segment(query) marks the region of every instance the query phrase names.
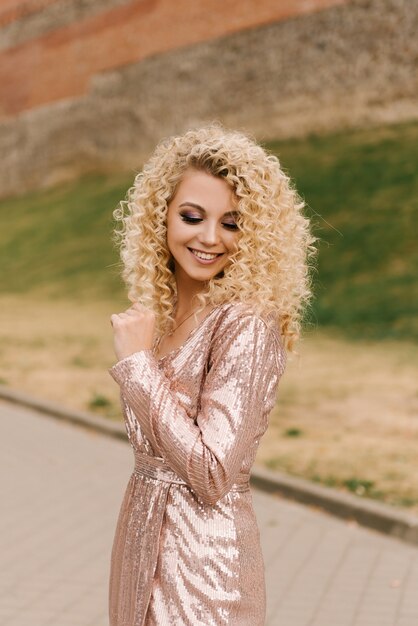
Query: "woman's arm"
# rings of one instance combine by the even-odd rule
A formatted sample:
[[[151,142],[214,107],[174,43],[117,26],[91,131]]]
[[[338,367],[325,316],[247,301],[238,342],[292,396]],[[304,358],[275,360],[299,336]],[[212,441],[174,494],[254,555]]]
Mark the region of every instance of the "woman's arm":
[[[153,448],[160,450],[165,461],[195,492],[202,501],[212,504],[228,493],[238,474],[244,457],[252,443],[260,425],[261,418],[273,408],[278,383],[284,368],[284,356],[275,333],[262,319],[251,313],[246,313],[233,318],[226,316],[217,330],[212,349],[212,364],[206,378],[202,392],[200,409],[195,422],[187,414],[176,395],[170,388],[168,379],[159,368],[151,350],[141,350],[121,360],[108,370],[120,387],[122,394],[138,420],[142,431],[149,440]]]

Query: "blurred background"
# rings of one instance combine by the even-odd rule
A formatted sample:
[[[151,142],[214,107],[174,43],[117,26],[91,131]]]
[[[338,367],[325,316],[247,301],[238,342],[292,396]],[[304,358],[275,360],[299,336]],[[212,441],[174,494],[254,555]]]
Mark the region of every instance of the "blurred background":
[[[215,120],[249,132],[276,154],[305,200],[319,244],[318,266],[313,276],[315,299],[305,321],[304,334],[281,382],[277,402],[257,456],[257,464],[418,512],[418,463],[415,444],[418,433],[418,291],[417,287],[418,147],[418,4],[413,0],[176,0],[2,0],[0,8],[0,290],[0,382],[4,386],[120,421],[119,389],[106,370],[115,362],[109,316],[130,306],[120,275],[119,255],[112,243],[112,213],[159,139],[183,131],[193,124]]]

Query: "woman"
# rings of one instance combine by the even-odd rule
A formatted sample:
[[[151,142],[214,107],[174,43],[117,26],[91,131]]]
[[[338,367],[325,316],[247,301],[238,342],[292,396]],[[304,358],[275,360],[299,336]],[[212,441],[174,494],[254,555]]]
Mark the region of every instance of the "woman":
[[[248,481],[258,444],[268,425],[268,416],[274,405],[278,383],[285,367],[286,352],[298,337],[302,310],[310,298],[308,259],[313,250],[308,220],[302,214],[303,204],[277,160],[242,133],[228,131],[214,123],[162,142],[136,179],[126,199],[113,215],[123,225],[114,238],[120,242],[124,276],[132,306],[123,313],[111,315],[117,361],[108,371],[119,385],[127,434],[134,451],[135,468],[128,483],[118,519],[112,551],[109,590],[110,626],[197,625],[262,626],[265,616],[265,584],[260,539]]]

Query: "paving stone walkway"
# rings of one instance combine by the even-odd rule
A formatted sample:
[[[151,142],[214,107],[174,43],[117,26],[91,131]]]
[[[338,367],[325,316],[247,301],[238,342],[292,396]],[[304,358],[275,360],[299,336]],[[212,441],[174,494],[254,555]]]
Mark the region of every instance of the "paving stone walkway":
[[[119,507],[133,467],[133,453],[130,444],[6,402],[0,402],[0,475],[1,493],[0,542],[0,625],[5,626],[108,626],[107,601],[110,553]],[[296,503],[253,490],[254,504],[261,533],[267,580],[268,615],[266,626],[418,626],[418,549],[401,542]]]

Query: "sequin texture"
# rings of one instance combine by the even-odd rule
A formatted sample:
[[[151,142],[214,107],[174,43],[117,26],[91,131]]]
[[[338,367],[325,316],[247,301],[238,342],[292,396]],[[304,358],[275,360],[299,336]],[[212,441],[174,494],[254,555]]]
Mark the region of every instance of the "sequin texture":
[[[128,437],[134,452],[135,465],[120,508],[111,555],[109,586],[109,626],[263,626],[265,618],[265,580],[259,533],[249,485],[249,476],[259,442],[268,425],[268,417],[275,402],[278,383],[285,367],[286,357],[277,328],[269,328],[266,320],[254,313],[249,305],[230,303],[217,306],[180,347],[160,359],[156,358],[153,350],[141,350],[119,361],[108,370],[120,387],[121,405]]]

